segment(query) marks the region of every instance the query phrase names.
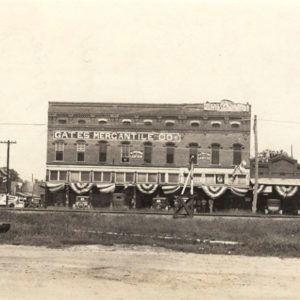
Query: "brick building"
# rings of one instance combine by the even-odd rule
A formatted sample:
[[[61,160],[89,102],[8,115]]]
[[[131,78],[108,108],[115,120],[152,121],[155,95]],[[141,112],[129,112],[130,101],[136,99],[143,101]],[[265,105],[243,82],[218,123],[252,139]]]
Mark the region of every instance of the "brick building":
[[[48,119],[47,168],[47,199],[51,202],[60,201],[69,205],[74,204],[78,195],[89,195],[94,205],[106,205],[114,192],[123,193],[128,201],[138,206],[150,206],[153,197],[159,195],[172,195],[180,190],[188,173],[191,155],[193,158],[195,187],[199,188],[199,198],[202,192],[208,197],[216,198],[229,190],[239,196],[245,194],[249,185],[250,129],[251,108],[249,104],[234,103],[228,100],[193,104],[157,104],[49,102]],[[244,168],[236,168],[244,161]]]
[[[267,151],[263,155],[259,156],[258,173],[258,210],[264,211],[268,205],[268,199],[276,199],[280,200],[280,206],[284,214],[285,213],[298,213],[298,209],[300,208],[299,202],[300,170],[300,165],[297,160],[289,156],[283,152],[271,152]],[[253,158],[250,163],[251,165],[251,169],[250,173],[252,182],[254,185],[255,177],[255,161]]]

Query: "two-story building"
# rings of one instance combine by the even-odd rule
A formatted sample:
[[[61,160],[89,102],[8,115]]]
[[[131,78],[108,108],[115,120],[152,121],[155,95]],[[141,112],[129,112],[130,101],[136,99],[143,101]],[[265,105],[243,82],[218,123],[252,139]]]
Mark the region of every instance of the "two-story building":
[[[70,205],[75,203],[77,195],[89,195],[93,205],[105,206],[109,204],[114,192],[126,195],[127,201],[137,207],[150,206],[153,197],[159,195],[172,195],[180,192],[189,171],[190,157],[193,156],[194,170],[194,185],[199,196],[216,199],[222,195],[233,193],[238,196],[244,195],[249,185],[250,129],[251,108],[249,104],[235,103],[228,100],[217,102],[210,102],[190,104],[120,103],[49,102],[48,119],[47,168],[46,180],[47,184],[46,198],[49,204],[59,202]],[[243,162],[243,168],[236,168]]]

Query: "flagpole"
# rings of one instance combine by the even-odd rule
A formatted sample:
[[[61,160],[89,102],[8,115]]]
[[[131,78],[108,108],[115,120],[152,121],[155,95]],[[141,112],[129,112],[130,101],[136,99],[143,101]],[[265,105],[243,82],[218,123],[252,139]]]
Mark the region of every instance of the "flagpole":
[[[255,154],[255,182],[253,192],[252,213],[256,213],[257,209],[257,202],[258,192],[257,194],[258,186],[258,147],[257,128],[257,117],[255,114],[254,119],[254,124],[253,128],[254,134]]]

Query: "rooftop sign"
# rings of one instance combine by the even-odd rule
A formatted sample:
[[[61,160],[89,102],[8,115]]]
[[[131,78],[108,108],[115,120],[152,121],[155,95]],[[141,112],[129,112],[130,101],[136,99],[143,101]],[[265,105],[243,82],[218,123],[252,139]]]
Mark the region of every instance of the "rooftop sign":
[[[248,104],[239,103],[235,103],[229,100],[223,100],[219,102],[208,102],[204,103],[204,110],[216,111],[229,112],[235,111],[240,112],[250,112],[250,105]]]

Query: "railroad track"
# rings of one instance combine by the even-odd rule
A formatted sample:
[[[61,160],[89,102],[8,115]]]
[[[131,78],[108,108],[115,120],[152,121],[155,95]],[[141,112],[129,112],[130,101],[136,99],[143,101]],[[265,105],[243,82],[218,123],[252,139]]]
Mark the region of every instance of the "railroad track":
[[[65,209],[41,208],[26,208],[22,209],[18,208],[0,208],[0,211],[3,211],[19,213],[66,213],[91,214],[114,215],[143,215],[156,216],[173,217],[173,211],[157,211],[151,210],[147,211],[143,210],[142,211],[136,210],[113,210],[89,209],[71,209],[63,208]],[[257,218],[259,219],[263,218],[268,219],[300,219],[300,215],[276,215],[254,214],[247,213],[243,214],[217,213],[194,213],[194,218],[205,217],[211,217],[234,218],[249,218],[253,219]],[[183,214],[178,216],[179,218],[186,217]]]

